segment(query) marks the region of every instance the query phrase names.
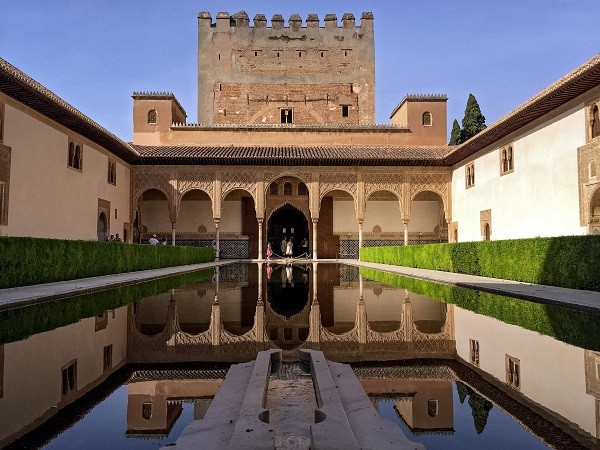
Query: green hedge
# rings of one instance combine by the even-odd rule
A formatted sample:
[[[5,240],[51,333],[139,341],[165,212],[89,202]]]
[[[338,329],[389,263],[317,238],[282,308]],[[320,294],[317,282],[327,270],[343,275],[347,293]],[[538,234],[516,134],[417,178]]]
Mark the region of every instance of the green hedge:
[[[0,242],[0,288],[4,288],[60,281],[150,269],[214,261],[214,252],[212,248],[154,245],[127,244],[116,242],[104,242],[49,239],[22,237],[1,237]]]
[[[439,244],[361,248],[360,260],[371,262],[460,273],[562,287],[600,291],[600,236],[563,236],[559,237]]]
[[[359,273],[366,278],[380,282],[426,296],[438,301],[455,304],[460,307],[479,314],[495,318],[505,323],[514,325],[549,336],[578,347],[596,351],[600,350],[600,321],[595,315],[493,294],[454,286],[430,282],[366,268],[361,268]]]
[[[82,319],[97,316],[111,309],[115,309],[149,296],[158,294],[179,287],[212,279],[214,269],[205,269],[200,271],[183,274],[142,283],[125,286],[91,294],[76,296],[0,312],[0,344],[18,341],[33,335],[77,322]]]

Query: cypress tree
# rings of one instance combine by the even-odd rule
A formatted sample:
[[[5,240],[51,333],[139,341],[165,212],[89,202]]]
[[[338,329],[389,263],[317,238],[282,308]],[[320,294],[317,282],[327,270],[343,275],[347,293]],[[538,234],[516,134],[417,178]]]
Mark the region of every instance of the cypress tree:
[[[464,117],[462,123],[462,127],[461,138],[463,143],[481,131],[486,128],[485,122],[485,118],[481,112],[480,108],[476,99],[473,94],[469,94]]]
[[[462,142],[461,137],[461,129],[459,125],[458,120],[454,119],[449,145],[457,145],[461,143]]]

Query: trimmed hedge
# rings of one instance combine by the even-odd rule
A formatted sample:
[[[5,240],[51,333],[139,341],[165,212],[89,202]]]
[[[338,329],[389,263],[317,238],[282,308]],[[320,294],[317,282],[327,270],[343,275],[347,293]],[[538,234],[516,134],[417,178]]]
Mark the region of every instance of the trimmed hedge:
[[[129,285],[91,294],[76,296],[0,312],[0,344],[18,341],[26,338],[32,335],[75,323],[82,319],[99,315],[110,309],[115,309],[149,296],[159,294],[175,288],[211,279],[214,273],[214,269],[205,269],[201,271],[188,273],[137,284]]]
[[[527,301],[499,295],[411,278],[367,268],[360,268],[360,273],[366,278],[423,295],[444,303],[451,303],[475,313],[495,318],[505,323],[514,325],[549,336],[578,347],[596,351],[600,351],[600,321],[597,316],[577,311]]]
[[[210,248],[175,246],[127,244],[116,242],[106,242],[48,239],[24,237],[0,237],[0,288],[15,287],[120,273],[214,261],[214,250]]]
[[[600,236],[563,236],[559,237],[439,244],[361,248],[360,259],[363,261],[484,276],[488,277],[570,288],[600,291]]]

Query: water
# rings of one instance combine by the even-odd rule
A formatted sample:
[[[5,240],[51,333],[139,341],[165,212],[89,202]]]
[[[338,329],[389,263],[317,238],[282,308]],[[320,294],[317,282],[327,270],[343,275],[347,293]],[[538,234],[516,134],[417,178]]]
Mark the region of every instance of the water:
[[[321,349],[329,359],[350,363],[380,415],[398,423],[410,439],[434,448],[593,448],[598,445],[600,390],[600,320],[597,316],[370,271],[348,266],[326,265],[262,266],[254,265],[226,265],[217,272],[209,271],[0,313],[0,444],[24,448],[159,448],[175,440],[187,423],[204,415],[230,364],[253,359],[259,350],[283,348],[285,360],[294,360],[298,348]],[[290,369],[273,375],[270,388],[298,371]]]

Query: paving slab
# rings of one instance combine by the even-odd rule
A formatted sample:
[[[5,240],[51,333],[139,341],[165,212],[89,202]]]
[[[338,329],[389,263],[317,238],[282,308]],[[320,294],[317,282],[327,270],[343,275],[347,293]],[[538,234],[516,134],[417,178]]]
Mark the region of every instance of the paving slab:
[[[11,288],[0,289],[0,311],[46,301],[101,291],[125,285],[143,282],[196,271],[237,262],[236,260],[227,260],[164,268],[116,274],[72,280]]]
[[[526,300],[585,312],[600,315],[600,292],[565,288],[507,280],[471,275],[390,265],[378,263],[365,262],[356,260],[339,260],[340,263],[375,269],[400,275],[472,289]]]

